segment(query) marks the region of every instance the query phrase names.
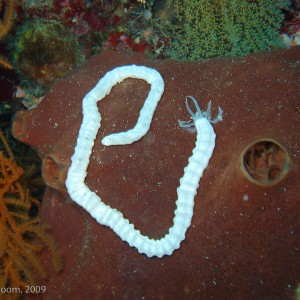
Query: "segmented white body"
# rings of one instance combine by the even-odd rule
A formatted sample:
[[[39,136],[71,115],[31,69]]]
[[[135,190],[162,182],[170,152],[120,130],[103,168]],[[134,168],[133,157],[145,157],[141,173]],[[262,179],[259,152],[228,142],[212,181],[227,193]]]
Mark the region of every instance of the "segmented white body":
[[[221,119],[222,112],[219,107],[219,116],[214,120],[210,121],[210,106],[207,112],[202,113],[195,99],[191,97],[198,111],[194,114],[187,103],[188,110],[192,115],[194,123],[179,122],[182,127],[188,127],[195,126],[197,133],[197,141],[191,157],[188,159],[189,163],[184,169],[184,174],[180,181],[180,185],[177,190],[178,197],[173,226],[164,237],[158,240],[151,239],[147,236],[143,235],[117,210],[105,204],[98,195],[91,191],[84,182],[87,173],[87,169],[95,138],[100,126],[101,117],[98,111],[97,102],[109,94],[113,86],[126,78],[137,78],[145,80],[151,85],[151,89],[142,109],[136,125],[133,129],[127,131],[106,136],[102,141],[105,146],[130,144],[138,140],[147,133],[156,107],[164,89],[164,82],[158,71],[142,66],[132,65],[116,68],[107,73],[99,82],[83,99],[83,120],[80,128],[76,146],[66,180],[66,186],[70,197],[87,211],[100,223],[109,227],[124,241],[149,257],[171,255],[175,249],[179,248],[181,243],[185,238],[186,231],[190,225],[193,214],[194,198],[196,194],[200,179],[207,165],[215,147],[215,134],[210,122],[216,122]]]

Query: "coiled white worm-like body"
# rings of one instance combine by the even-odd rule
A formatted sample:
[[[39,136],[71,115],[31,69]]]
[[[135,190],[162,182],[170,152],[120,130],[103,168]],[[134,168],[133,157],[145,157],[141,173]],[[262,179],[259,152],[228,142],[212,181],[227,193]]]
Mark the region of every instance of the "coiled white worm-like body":
[[[147,236],[143,235],[117,210],[105,204],[98,195],[91,191],[84,182],[87,172],[89,160],[97,133],[100,127],[101,116],[98,111],[97,102],[109,94],[113,86],[126,78],[137,78],[145,80],[151,85],[151,89],[142,109],[136,125],[133,129],[127,131],[106,136],[101,142],[105,145],[121,145],[133,143],[145,135],[149,129],[154,112],[164,90],[164,83],[160,74],[155,70],[142,66],[131,65],[116,68],[106,74],[99,82],[83,99],[83,120],[80,128],[74,153],[71,159],[72,163],[68,171],[66,182],[66,187],[71,198],[91,214],[98,222],[111,228],[121,239],[137,249],[139,253],[145,253],[148,257],[170,255],[178,248],[185,237],[186,232],[190,225],[193,214],[194,198],[196,194],[200,179],[207,165],[215,147],[215,133],[210,123],[214,123],[221,119],[222,111],[219,107],[219,113],[217,119],[210,120],[210,102],[207,112],[201,112],[196,100],[189,96],[193,101],[196,108],[196,114],[191,109],[186,99],[186,105],[193,119],[193,123],[179,121],[180,126],[189,128],[195,126],[197,133],[196,145],[187,165],[184,169],[184,174],[180,181],[180,185],[177,190],[178,197],[173,225],[165,236],[158,240],[151,239]]]

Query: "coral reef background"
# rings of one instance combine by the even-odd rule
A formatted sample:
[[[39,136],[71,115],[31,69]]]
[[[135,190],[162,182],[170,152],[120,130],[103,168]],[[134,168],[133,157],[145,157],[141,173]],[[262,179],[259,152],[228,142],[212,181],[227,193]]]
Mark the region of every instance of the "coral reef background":
[[[0,42],[7,35],[11,28],[13,23],[14,10],[15,6],[15,1],[13,0],[1,0],[0,3],[0,15],[4,16],[0,20]],[[0,66],[3,68],[12,69],[12,65],[7,61],[7,59],[2,56],[0,56]]]
[[[296,45],[300,43],[299,30],[299,5],[297,1],[279,0],[275,1],[261,0],[247,1],[215,0],[210,2],[199,0],[170,1],[102,0],[87,1],[83,0],[67,0],[28,1],[0,0],[0,39],[2,43],[0,51],[5,53],[0,59],[0,67],[14,70],[4,72],[0,79],[5,81],[5,90],[9,90],[10,94],[1,99],[4,88],[0,93],[0,101],[10,101],[13,97],[11,86],[18,87],[25,95],[22,100],[25,106],[34,107],[39,103],[54,81],[62,77],[91,56],[108,49],[139,52],[159,58],[169,57],[179,60],[199,60],[212,57],[243,55],[249,53],[270,50],[276,47]]]

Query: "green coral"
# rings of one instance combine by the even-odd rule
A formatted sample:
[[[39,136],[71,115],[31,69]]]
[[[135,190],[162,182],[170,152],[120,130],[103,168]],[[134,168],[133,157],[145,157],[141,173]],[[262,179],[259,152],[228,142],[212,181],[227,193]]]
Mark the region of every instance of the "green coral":
[[[12,58],[15,69],[20,73],[22,77],[35,82],[42,86],[47,86],[52,84],[57,79],[65,75],[83,60],[77,38],[62,24],[58,21],[45,19],[37,19],[28,21],[22,26],[18,30],[12,46],[13,50],[13,54]]]
[[[280,9],[288,8],[289,1],[285,0],[213,0],[209,1],[205,0],[168,0],[173,3],[179,21],[182,22],[183,31],[176,36],[171,45],[169,53],[171,58],[182,60],[201,60],[199,59],[221,56],[231,56],[244,55],[249,53],[270,50],[272,47],[280,45],[277,31],[280,27],[284,17]]]

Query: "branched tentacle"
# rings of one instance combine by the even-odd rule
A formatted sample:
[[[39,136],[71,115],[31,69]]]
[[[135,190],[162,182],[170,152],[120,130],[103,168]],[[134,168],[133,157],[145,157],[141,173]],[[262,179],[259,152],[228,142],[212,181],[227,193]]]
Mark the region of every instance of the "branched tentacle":
[[[209,119],[210,123],[214,124],[218,122],[223,120],[222,116],[223,112],[222,108],[219,106],[218,107],[218,113],[217,117],[213,119],[214,120]]]
[[[222,117],[223,111],[220,106],[219,108],[218,106],[218,114],[216,118],[212,119],[211,118],[211,101],[208,102],[207,109],[206,111],[202,112],[199,105],[197,100],[192,96],[186,96],[186,100],[185,102],[187,109],[191,116],[192,120],[188,121],[183,121],[179,120],[179,126],[187,130],[187,131],[194,132],[196,131],[195,126],[196,119],[197,120],[202,118],[206,118],[210,123],[214,124],[218,122],[223,120]],[[190,106],[188,99],[190,98],[192,100],[194,105],[196,109],[196,113],[195,111],[194,113]]]
[[[184,121],[178,120],[179,126],[186,130],[187,131],[192,132],[196,132],[195,124],[194,124],[193,120],[188,121]]]
[[[197,118],[201,118],[202,114],[202,112],[199,105],[197,101],[194,97],[190,96],[186,96],[186,100],[185,103],[188,111],[193,119]],[[191,108],[188,102],[188,98],[192,99],[193,102],[196,109],[196,112],[194,113]]]

